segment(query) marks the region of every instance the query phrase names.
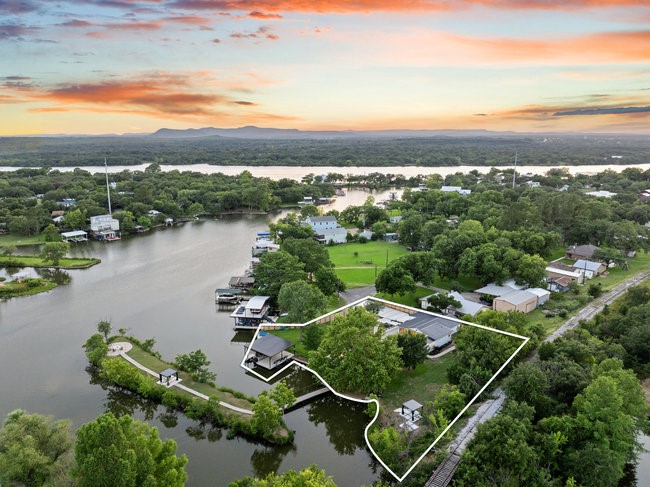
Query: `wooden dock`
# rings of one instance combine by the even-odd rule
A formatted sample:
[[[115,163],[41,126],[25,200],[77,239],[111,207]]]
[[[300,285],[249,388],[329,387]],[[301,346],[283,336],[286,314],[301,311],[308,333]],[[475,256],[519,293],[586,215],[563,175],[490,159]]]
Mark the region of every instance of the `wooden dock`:
[[[299,405],[314,398],[332,391],[326,387],[321,388],[303,395],[299,396],[296,400],[287,410],[287,411],[291,410],[295,408]]]

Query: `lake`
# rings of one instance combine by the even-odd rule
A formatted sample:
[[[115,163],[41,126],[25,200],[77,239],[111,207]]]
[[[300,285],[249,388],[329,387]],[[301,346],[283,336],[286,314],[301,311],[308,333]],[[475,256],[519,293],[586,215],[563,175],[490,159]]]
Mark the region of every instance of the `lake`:
[[[400,166],[383,167],[365,166],[340,167],[334,166],[223,166],[204,164],[193,164],[191,165],[161,165],[161,170],[167,172],[175,170],[181,171],[193,171],[206,174],[221,173],[228,175],[237,175],[246,170],[250,172],[255,177],[267,177],[274,180],[285,178],[298,180],[309,174],[320,175],[330,173],[337,173],[345,175],[366,175],[371,173],[398,174],[408,177],[423,175],[439,174],[443,176],[454,174],[458,172],[465,173],[475,170],[481,173],[487,173],[492,168],[485,166],[446,166],[442,167]],[[639,168],[644,171],[650,169],[650,163],[645,164],[621,165],[542,166],[517,165],[518,174],[530,173],[536,175],[542,175],[554,168],[565,168],[572,174],[595,174],[609,169],[618,172],[629,167]],[[150,164],[142,164],[130,166],[108,166],[108,173],[120,172],[124,170],[142,171]],[[81,169],[94,173],[106,171],[104,166],[86,166]],[[65,172],[75,170],[73,166],[52,168]],[[0,171],[15,171],[19,167],[0,167]],[[511,169],[510,165],[500,169]]]
[[[225,286],[231,276],[242,273],[250,260],[250,249],[257,231],[265,230],[277,215],[232,217],[216,220],[192,222],[135,236],[111,243],[90,242],[73,246],[71,255],[100,257],[103,263],[89,269],[69,271],[70,282],[48,293],[0,302],[0,359],[0,417],[17,408],[73,420],[75,428],[106,411],[127,412],[158,427],[162,437],[176,439],[179,452],[188,455],[189,485],[222,485],[246,475],[263,475],[276,470],[301,469],[315,462],[342,485],[369,484],[379,476],[374,471],[374,461],[365,444],[363,430],[368,420],[362,405],[324,396],[286,415],[287,426],[296,431],[295,446],[270,447],[240,438],[228,440],[224,430],[213,430],[126,393],[105,388],[86,371],[87,361],[81,346],[96,329],[96,322],[106,319],[112,321],[113,329],[126,328],[128,333],[141,339],[156,338],[155,349],[170,361],[178,354],[201,348],[212,362],[211,370],[217,373],[217,383],[255,396],[269,385],[247,374],[239,365],[249,337],[234,333],[229,312],[219,311],[214,304],[214,288]],[[351,200],[365,200],[365,193],[349,195]],[[300,377],[290,377],[292,382],[301,381]]]

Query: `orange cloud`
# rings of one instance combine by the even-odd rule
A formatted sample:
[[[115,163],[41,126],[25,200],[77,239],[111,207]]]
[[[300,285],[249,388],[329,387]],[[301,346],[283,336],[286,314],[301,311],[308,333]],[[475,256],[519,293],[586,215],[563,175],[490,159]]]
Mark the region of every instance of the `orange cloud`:
[[[606,32],[579,36],[547,39],[497,38],[470,37],[423,29],[417,29],[404,34],[394,34],[376,33],[366,36],[368,47],[375,47],[379,43],[386,48],[379,51],[375,49],[382,62],[416,65],[479,65],[500,63],[511,64],[541,64],[574,65],[634,62],[645,62],[650,60],[650,31]]]
[[[251,11],[282,12],[339,13],[404,12],[460,10],[474,6],[481,6],[505,9],[523,9],[568,10],[586,8],[619,7],[645,5],[638,0],[453,0],[344,0],[174,0],[170,6],[186,10]]]

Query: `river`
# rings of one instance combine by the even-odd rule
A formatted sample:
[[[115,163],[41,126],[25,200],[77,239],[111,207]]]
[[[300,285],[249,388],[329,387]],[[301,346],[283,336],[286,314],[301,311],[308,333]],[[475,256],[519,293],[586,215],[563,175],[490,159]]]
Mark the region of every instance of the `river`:
[[[240,438],[230,439],[220,430],[210,431],[197,423],[126,394],[101,387],[86,370],[87,361],[81,346],[96,329],[96,322],[106,319],[111,320],[114,330],[124,327],[128,333],[141,339],[156,338],[155,349],[170,361],[178,354],[201,348],[212,362],[211,369],[218,374],[217,383],[254,395],[267,388],[267,384],[247,374],[239,366],[248,338],[234,333],[229,312],[218,311],[214,303],[214,288],[226,285],[230,277],[241,273],[249,263],[251,245],[256,232],[267,228],[275,216],[241,216],[185,223],[171,228],[156,230],[111,243],[90,242],[73,246],[70,255],[100,257],[103,263],[89,269],[69,271],[70,282],[48,293],[0,302],[0,418],[17,408],[72,420],[75,428],[107,410],[130,413],[158,427],[162,437],[176,439],[179,452],[188,455],[189,485],[222,485],[246,475],[263,475],[276,470],[301,469],[315,462],[341,485],[369,484],[378,477],[372,456],[365,446],[363,430],[368,420],[362,405],[325,396],[285,415],[288,426],[296,432],[295,447],[272,448]],[[367,194],[359,190],[338,201],[363,202]]]
[[[167,172],[175,170],[181,171],[193,171],[206,174],[221,173],[228,175],[237,175],[244,171],[248,171],[255,177],[267,177],[274,180],[285,178],[298,180],[307,175],[321,175],[329,173],[337,173],[345,175],[366,175],[371,173],[398,174],[408,177],[423,175],[439,174],[445,176],[459,172],[466,173],[475,170],[481,173],[487,173],[491,168],[487,166],[453,166],[435,167],[413,166],[392,166],[388,167],[360,166],[341,167],[333,166],[226,166],[203,164],[193,164],[191,165],[161,165],[161,170]],[[542,175],[554,168],[560,168],[568,170],[570,174],[594,174],[607,170],[618,172],[630,167],[638,168],[644,171],[650,169],[650,163],[644,164],[622,165],[541,166],[517,165],[517,174],[527,174]],[[150,164],[142,164],[129,166],[108,166],[108,173],[114,173],[125,170],[142,171]],[[104,166],[85,166],[81,169],[94,173],[106,171]],[[8,166],[0,166],[0,171],[14,171],[21,168]],[[75,167],[56,167],[55,169],[64,172],[73,171]],[[510,165],[500,169],[511,169]]]

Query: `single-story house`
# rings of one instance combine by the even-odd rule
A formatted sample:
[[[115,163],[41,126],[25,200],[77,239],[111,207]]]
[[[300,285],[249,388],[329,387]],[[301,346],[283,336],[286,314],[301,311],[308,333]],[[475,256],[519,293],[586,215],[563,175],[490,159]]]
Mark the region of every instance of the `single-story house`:
[[[499,285],[491,283],[483,287],[475,290],[474,292],[482,295],[486,295],[499,297],[520,289],[516,289],[507,285]]]
[[[390,223],[395,224],[399,223],[403,218],[403,216],[401,215],[397,215],[389,218]]]
[[[559,278],[568,278],[570,282],[577,282],[578,284],[582,284],[584,280],[583,275],[572,268],[569,270],[567,270],[550,265],[545,268],[547,278],[547,282],[553,281]]]
[[[373,236],[373,232],[369,230],[365,230],[362,232],[358,233],[358,237],[360,238],[362,237],[368,240],[371,240]]]
[[[569,291],[569,285],[572,281],[570,277],[566,276],[561,277],[547,278],[547,285],[549,291],[557,292],[561,292],[563,293]]]
[[[399,237],[399,234],[394,232],[389,232],[384,235],[384,241],[391,242],[393,242],[398,241]]]
[[[588,244],[586,245],[582,245],[576,246],[577,245],[569,246],[566,253],[566,257],[573,260],[584,259],[591,259],[595,251],[600,248],[594,245]]]
[[[533,311],[537,306],[538,297],[537,295],[526,290],[515,290],[511,292],[497,297],[493,301],[493,309],[497,311],[520,311],[526,313]]]
[[[462,296],[459,292],[455,291],[451,291],[448,295],[461,303],[460,307],[455,309],[455,312],[459,314],[466,314],[472,316],[474,316],[480,312],[489,309],[489,307],[479,302],[472,301]]]
[[[606,270],[606,266],[600,262],[596,262],[583,259],[578,259],[573,265],[574,270],[582,274],[585,279],[591,279],[598,276],[603,274]]]
[[[457,332],[459,328],[459,323],[454,320],[437,315],[420,312],[415,312],[410,318],[399,325],[399,333],[410,332],[422,333],[427,336],[427,344],[430,350],[440,348],[451,342],[453,334]]]

